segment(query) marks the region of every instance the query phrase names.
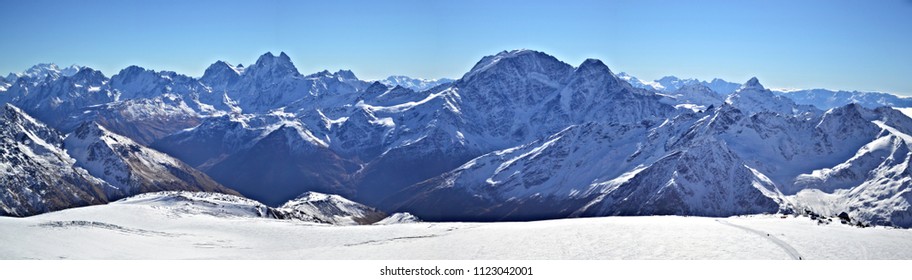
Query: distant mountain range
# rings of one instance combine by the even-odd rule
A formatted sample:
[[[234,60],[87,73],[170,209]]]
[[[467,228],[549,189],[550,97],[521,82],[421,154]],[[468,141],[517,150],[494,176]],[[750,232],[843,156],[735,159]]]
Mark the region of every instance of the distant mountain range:
[[[887,93],[818,89],[802,89],[800,90],[773,90],[774,93],[785,96],[793,100],[798,104],[807,105],[812,105],[821,109],[829,109],[853,103],[869,108],[876,108],[881,106],[900,107],[912,107],[912,97],[902,97]],[[628,82],[635,87],[663,93],[673,93],[687,85],[700,84],[721,95],[728,95],[740,88],[740,84],[730,82],[716,78],[709,82],[690,78],[683,79],[672,76],[667,76],[655,81],[647,82],[622,72],[618,74],[618,77]]]
[[[618,215],[679,215],[724,216],[760,213],[811,212],[831,216],[843,212],[864,223],[912,227],[909,149],[912,119],[891,107],[906,107],[908,99],[887,94],[818,90],[779,92],[765,88],[756,77],[740,85],[717,79],[710,82],[668,77],[648,83],[623,73],[616,74],[598,59],[587,59],[576,67],[540,51],[516,50],[485,56],[458,80],[421,80],[398,76],[374,82],[360,80],[349,70],[301,75],[287,54],[265,54],[248,66],[214,62],[200,78],[131,66],[109,78],[88,67],[76,66],[63,69],[49,63],[0,80],[0,100],[5,106],[0,168],[4,191],[0,196],[3,215],[24,216],[71,207],[102,203],[141,193],[164,191],[200,191],[242,195],[264,204],[275,215],[301,218],[292,213],[316,207],[329,212],[360,213],[337,218],[310,212],[305,217],[332,223],[373,223],[387,216],[381,213],[409,212],[422,219],[436,221],[494,221]],[[361,207],[339,197],[329,204],[311,201],[332,197],[314,192],[342,195],[370,206]],[[390,219],[415,218],[401,214]]]
[[[394,87],[396,86],[400,86],[411,89],[416,91],[420,91],[427,90],[442,84],[451,83],[456,80],[446,78],[434,79],[429,79],[413,78],[406,76],[399,75],[395,75],[379,81],[380,82],[386,85]]]

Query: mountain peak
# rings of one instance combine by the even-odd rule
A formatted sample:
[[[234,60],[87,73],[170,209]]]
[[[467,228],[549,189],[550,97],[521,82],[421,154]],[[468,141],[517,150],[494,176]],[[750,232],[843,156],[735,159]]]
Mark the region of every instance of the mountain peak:
[[[388,86],[378,81],[375,81],[364,90],[365,94],[374,96],[379,95],[389,90]]]
[[[766,89],[763,86],[756,77],[753,77],[750,79],[742,85],[742,89],[759,89],[761,90]]]
[[[333,73],[333,76],[335,76],[344,80],[357,80],[357,78],[354,73],[350,70],[338,70],[337,72]]]
[[[286,62],[290,63],[290,57],[282,51],[278,56],[273,54],[272,52],[267,52],[259,57],[255,63],[255,64],[272,63],[276,62],[277,61],[282,62]]]
[[[495,55],[487,56],[483,57],[470,71],[463,76],[462,80],[469,80],[481,73],[494,73],[503,70],[502,73],[513,72],[509,75],[523,75],[529,72],[537,72],[545,74],[556,74],[563,75],[572,70],[572,66],[565,63],[552,56],[542,52],[524,49],[503,51]]]
[[[107,129],[106,129],[95,121],[86,121],[88,122],[83,122],[80,126],[76,128],[73,132],[79,139],[85,139],[88,137],[98,137],[109,133]]]
[[[145,68],[135,65],[131,65],[119,71],[118,75],[127,75],[134,74],[147,71]]]
[[[680,87],[677,91],[696,92],[714,93],[714,91],[703,83],[690,83],[684,85]]]
[[[201,80],[209,84],[214,83],[221,81],[229,82],[235,79],[243,73],[244,69],[240,66],[234,66],[222,60],[219,60],[212,64],[205,70]]]
[[[91,81],[97,81],[99,82],[107,78],[103,73],[97,70],[87,67],[81,67],[78,71],[71,76],[74,80]]]
[[[584,61],[578,68],[578,70],[587,71],[595,71],[611,73],[611,72],[608,66],[604,64],[600,59],[589,58]]]
[[[277,57],[270,52],[267,52],[259,57],[256,62],[245,70],[245,72],[249,72],[255,75],[264,75],[259,73],[269,73],[267,75],[281,77],[292,75],[299,75],[298,71],[287,55],[283,51]]]

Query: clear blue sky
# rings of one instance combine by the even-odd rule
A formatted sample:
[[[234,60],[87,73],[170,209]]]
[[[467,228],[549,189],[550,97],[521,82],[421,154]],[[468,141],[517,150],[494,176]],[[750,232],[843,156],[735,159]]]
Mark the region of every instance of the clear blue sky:
[[[61,65],[78,64],[97,68],[109,76],[132,64],[158,70],[171,70],[199,77],[208,65],[219,59],[234,63],[251,64],[261,53],[286,51],[302,73],[351,68],[361,79],[378,79],[395,73],[427,78],[459,77],[483,56],[507,49],[529,48],[544,51],[574,66],[591,57],[601,59],[616,72],[625,71],[648,81],[666,75],[704,79],[718,77],[740,83],[755,75],[768,87],[876,90],[912,96],[912,0],[854,1],[434,1],[88,1],[0,1],[0,24],[3,28],[0,47],[0,73],[18,72],[43,61]]]

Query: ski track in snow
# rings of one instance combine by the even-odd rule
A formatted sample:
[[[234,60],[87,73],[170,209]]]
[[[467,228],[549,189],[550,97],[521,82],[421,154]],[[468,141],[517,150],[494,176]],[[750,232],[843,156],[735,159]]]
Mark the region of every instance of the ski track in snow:
[[[36,225],[36,226],[46,228],[55,228],[66,229],[82,227],[83,228],[93,228],[102,229],[129,235],[133,234],[145,236],[152,236],[175,237],[181,236],[184,234],[178,234],[159,231],[146,230],[142,229],[125,227],[113,224],[90,221],[80,221],[55,221],[47,222]]]
[[[792,258],[796,260],[802,260],[802,258],[797,250],[789,244],[779,239],[772,235],[772,234],[757,230],[747,227],[730,223],[727,221],[716,219],[714,220],[722,224],[740,229],[749,232],[756,234],[769,240],[775,244],[780,247]]]

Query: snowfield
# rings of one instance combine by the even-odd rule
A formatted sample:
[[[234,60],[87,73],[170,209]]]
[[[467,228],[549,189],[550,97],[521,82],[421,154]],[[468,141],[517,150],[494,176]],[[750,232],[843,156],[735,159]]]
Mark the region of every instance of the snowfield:
[[[237,215],[216,215],[211,211],[186,211],[179,206],[126,200],[105,205],[76,208],[24,218],[0,217],[0,259],[799,259],[912,259],[912,230],[890,228],[857,228],[835,223],[821,226],[809,219],[768,215],[722,218],[667,216],[587,218],[524,222],[482,223],[409,223],[361,226],[339,226]]]

